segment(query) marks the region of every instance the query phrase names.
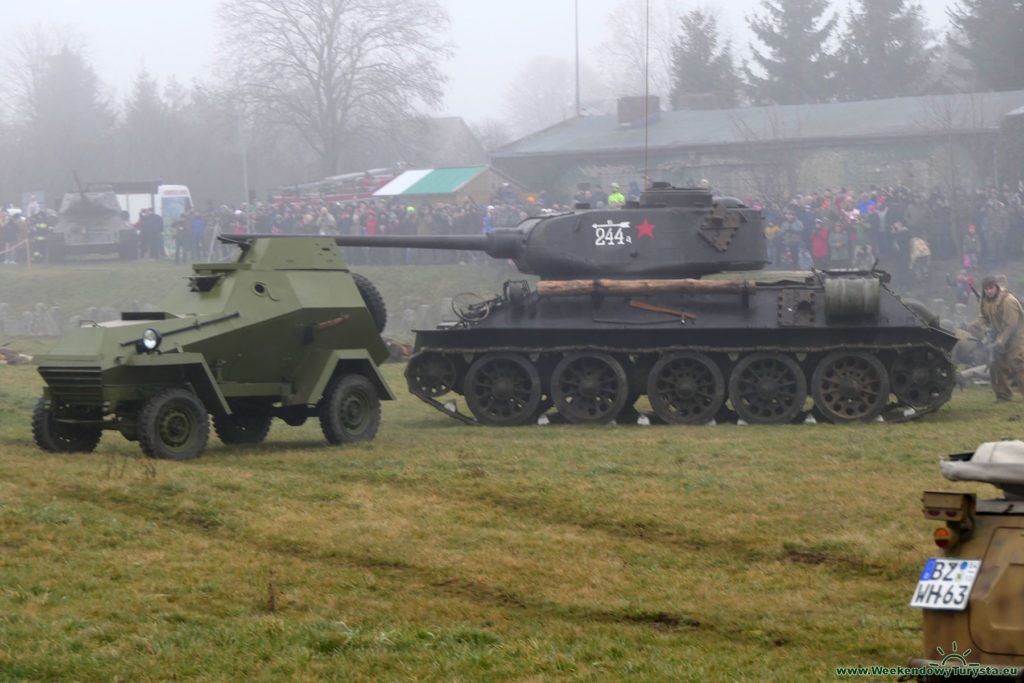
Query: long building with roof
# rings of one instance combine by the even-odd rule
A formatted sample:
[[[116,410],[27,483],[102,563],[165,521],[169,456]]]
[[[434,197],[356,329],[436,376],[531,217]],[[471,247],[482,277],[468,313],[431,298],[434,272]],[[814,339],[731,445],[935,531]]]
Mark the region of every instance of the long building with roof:
[[[827,187],[865,188],[899,183],[918,188],[952,188],[1018,182],[1022,175],[1017,145],[1006,144],[1004,122],[1013,111],[1024,106],[1024,91],[909,97],[837,103],[720,109],[659,111],[656,98],[623,98],[618,115],[588,116],[567,120],[490,152],[491,165],[519,180],[528,188],[546,188],[569,195],[582,184],[642,182],[644,177],[688,186],[706,179],[717,192],[742,196],[752,194],[775,197]]]

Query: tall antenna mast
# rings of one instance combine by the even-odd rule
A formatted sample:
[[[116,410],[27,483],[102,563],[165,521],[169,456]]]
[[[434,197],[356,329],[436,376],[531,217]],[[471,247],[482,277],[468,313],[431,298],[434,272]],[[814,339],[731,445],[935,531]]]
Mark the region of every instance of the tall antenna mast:
[[[579,118],[581,114],[580,97],[580,77],[579,54],[579,25],[578,0],[574,0],[575,50],[575,117]]]
[[[644,160],[644,189],[648,188],[650,184],[648,169],[648,133],[650,118],[649,106],[650,102],[649,91],[649,59],[650,15],[650,0],[645,0],[645,27],[644,50],[644,152],[643,156]]]

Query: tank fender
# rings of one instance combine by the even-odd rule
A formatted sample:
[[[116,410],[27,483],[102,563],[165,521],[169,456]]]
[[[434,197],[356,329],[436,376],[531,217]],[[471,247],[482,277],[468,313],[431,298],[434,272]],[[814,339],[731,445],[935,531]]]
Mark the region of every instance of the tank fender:
[[[193,388],[196,394],[208,411],[227,414],[231,414],[231,410],[212,373],[203,355],[199,353],[186,353],[148,354],[141,354],[130,358],[127,364],[136,367],[160,367],[177,366],[182,368],[186,378]]]
[[[938,315],[923,303],[915,299],[903,297],[902,303],[930,327],[941,327],[941,321]]]
[[[314,382],[308,385],[297,387],[297,392],[288,398],[287,404],[293,405],[300,404],[313,405],[317,403],[336,373],[363,375],[373,383],[382,400],[395,400],[395,396],[370,355],[365,349],[338,349],[330,352],[322,369]]]

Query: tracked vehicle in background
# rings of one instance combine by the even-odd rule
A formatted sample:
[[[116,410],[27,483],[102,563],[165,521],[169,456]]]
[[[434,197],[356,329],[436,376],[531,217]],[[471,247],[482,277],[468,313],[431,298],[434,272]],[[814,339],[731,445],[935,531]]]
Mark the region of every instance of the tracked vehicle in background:
[[[684,189],[656,183],[638,201],[620,209],[582,209],[559,215],[529,218],[517,227],[468,236],[340,236],[338,245],[479,250],[496,259],[510,259],[521,272],[540,276],[534,287],[524,280],[506,282],[500,296],[472,301],[457,297],[457,321],[416,333],[415,350],[405,373],[411,393],[464,422],[507,427],[532,423],[553,407],[570,423],[603,423],[635,417],[633,404],[645,394],[656,417],[666,423],[705,424],[713,420],[742,419],[748,423],[779,424],[805,419],[808,411],[833,422],[876,419],[888,409],[902,417],[935,410],[948,400],[956,377],[949,355],[957,337],[939,327],[938,319],[917,303],[903,300],[887,287],[888,275],[880,271],[816,271],[779,278],[777,273],[758,273],[768,263],[761,212],[733,198],[715,197],[705,189]],[[464,414],[447,398],[450,393],[463,395],[471,415]]]
[[[68,193],[63,196],[53,231],[46,237],[45,248],[47,259],[50,263],[61,263],[68,259],[93,254],[115,254],[122,260],[136,259],[139,254],[139,240],[136,231],[127,221],[114,193],[108,190],[85,191],[80,189],[78,193]]]
[[[89,452],[96,448],[103,430],[117,430],[129,440],[137,440],[147,456],[186,460],[200,455],[208,441],[210,416],[219,439],[226,444],[254,444],[263,440],[275,416],[295,427],[316,416],[329,443],[336,444],[373,439],[380,423],[380,400],[394,397],[377,368],[389,355],[380,333],[387,319],[384,303],[372,282],[349,271],[333,241],[311,236],[239,241],[242,250],[235,262],[194,264],[192,276],[166,298],[158,312],[124,312],[120,320],[102,323],[86,321],[63,336],[49,353],[35,358],[46,387],[31,416],[34,440],[41,449],[53,452]]]

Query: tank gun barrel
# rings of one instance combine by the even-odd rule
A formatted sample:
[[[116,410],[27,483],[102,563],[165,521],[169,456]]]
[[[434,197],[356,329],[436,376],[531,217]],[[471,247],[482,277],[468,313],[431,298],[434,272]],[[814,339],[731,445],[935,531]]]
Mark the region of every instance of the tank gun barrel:
[[[517,258],[522,252],[524,233],[516,229],[505,228],[478,235],[396,235],[390,234],[368,235],[348,235],[330,236],[338,246],[347,247],[408,248],[435,249],[463,251],[482,251],[494,258]],[[222,239],[233,243],[246,242],[259,238],[280,238],[286,235],[270,234],[247,234],[245,235],[223,235]]]
[[[77,171],[72,171],[72,175],[79,194],[83,200],[87,200],[86,190],[84,188],[78,176]]]

